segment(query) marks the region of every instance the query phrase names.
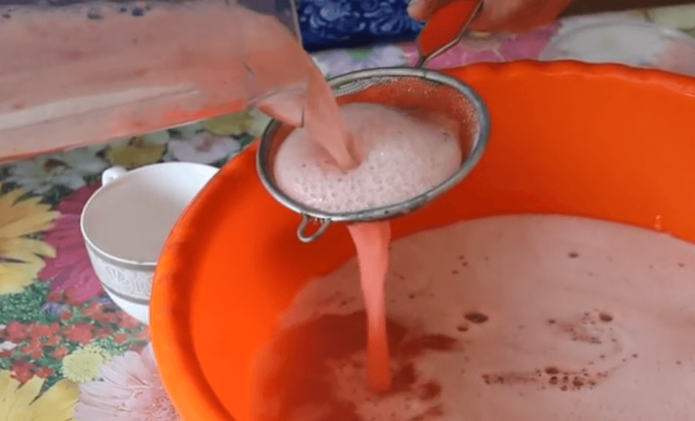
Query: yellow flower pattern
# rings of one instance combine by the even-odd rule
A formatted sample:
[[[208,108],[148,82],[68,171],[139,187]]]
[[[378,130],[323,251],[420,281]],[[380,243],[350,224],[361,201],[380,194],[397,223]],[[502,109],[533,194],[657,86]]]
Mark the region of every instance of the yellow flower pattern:
[[[132,169],[141,166],[156,163],[161,159],[166,150],[166,143],[168,140],[168,135],[162,134],[167,132],[160,132],[154,134],[134,137],[110,146],[106,151],[105,156],[106,160],[113,165],[118,165],[128,169]]]
[[[62,362],[63,363],[62,370],[64,377],[74,382],[79,383],[96,379],[99,375],[99,367],[108,362],[109,356],[105,350],[94,344],[89,344],[76,350],[64,358]]]
[[[0,295],[16,293],[20,292],[35,280],[38,272],[44,267],[43,257],[55,257],[55,251],[50,245],[38,239],[29,236],[44,231],[50,228],[53,222],[60,214],[56,211],[50,211],[50,205],[41,203],[41,197],[22,198],[25,194],[24,190],[18,188],[0,196]]]
[[[77,421],[73,418],[74,408],[78,400],[79,386],[70,380],[61,380],[54,385],[44,393],[39,396],[44,380],[36,376],[21,386],[19,382],[11,377],[10,371],[0,371],[0,421]]]
[[[208,120],[202,123],[205,129],[211,133],[218,136],[238,136],[247,133],[255,137],[260,136],[270,121],[270,117],[255,109],[244,111]]]

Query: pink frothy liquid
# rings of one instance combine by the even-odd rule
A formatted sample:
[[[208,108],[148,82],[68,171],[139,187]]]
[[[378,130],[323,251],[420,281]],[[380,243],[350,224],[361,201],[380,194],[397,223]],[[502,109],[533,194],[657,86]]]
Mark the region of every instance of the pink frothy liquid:
[[[693,421],[695,410],[695,306],[695,246],[667,235],[617,223],[567,216],[509,215],[466,221],[414,234],[391,243],[385,300],[393,382],[390,393],[375,395],[369,388],[365,373],[365,321],[369,316],[356,278],[362,271],[362,262],[352,259],[334,272],[305,284],[281,319],[275,336],[262,354],[274,369],[261,374],[260,383],[274,388],[257,390],[263,398],[257,421],[657,421]]]
[[[299,91],[289,91],[283,94],[272,96],[259,102],[259,108],[272,116],[296,127],[304,127],[307,135],[315,145],[319,146],[325,156],[335,168],[345,169],[357,166],[359,162],[354,151],[354,145],[346,131],[337,104],[330,88],[321,73],[307,54],[302,51],[298,56],[306,66],[307,84],[305,88]]]
[[[333,212],[355,211],[385,206],[408,200],[435,187],[453,174],[459,167],[461,160],[460,146],[454,133],[441,127],[414,119],[403,112],[383,105],[364,103],[355,103],[342,106],[340,110],[348,135],[342,138],[353,139],[363,159],[359,166],[348,171],[338,168],[325,152],[331,149],[318,147],[312,140],[320,136],[310,136],[313,126],[293,131],[278,150],[275,162],[275,177],[280,188],[293,199],[312,207]],[[391,386],[390,360],[387,340],[384,304],[384,285],[388,262],[388,249],[390,238],[389,222],[350,224],[349,230],[357,250],[362,290],[366,308],[368,329],[367,374],[372,391],[387,392]]]
[[[344,171],[332,164],[322,149],[308,139],[308,130],[294,130],[281,145],[275,158],[275,178],[279,187],[293,199],[310,207],[329,212],[349,212],[376,208],[406,201],[435,187],[452,175],[460,166],[462,156],[459,143],[454,131],[440,125],[421,121],[391,107],[369,103],[352,103],[340,107],[340,113],[344,121],[349,137],[353,139],[362,159],[361,165],[350,171]]]

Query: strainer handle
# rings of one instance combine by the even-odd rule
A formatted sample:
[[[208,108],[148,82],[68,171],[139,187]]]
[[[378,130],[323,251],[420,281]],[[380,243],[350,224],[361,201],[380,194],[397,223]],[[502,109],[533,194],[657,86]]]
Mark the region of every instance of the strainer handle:
[[[424,67],[434,58],[458,43],[467,29],[473,18],[482,5],[483,0],[451,0],[433,13],[421,31],[418,37],[417,42],[419,57],[415,67],[420,68]]]
[[[312,234],[308,234],[304,232],[312,219],[307,215],[302,213],[302,220],[297,230],[297,235],[300,241],[307,243],[312,242],[321,236],[326,230],[331,223],[331,221],[327,219],[325,220],[321,220],[321,224],[317,230]]]

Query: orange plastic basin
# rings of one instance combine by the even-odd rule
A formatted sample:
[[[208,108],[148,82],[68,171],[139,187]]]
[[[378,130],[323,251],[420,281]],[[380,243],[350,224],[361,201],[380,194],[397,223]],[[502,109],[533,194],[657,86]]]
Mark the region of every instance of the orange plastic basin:
[[[529,212],[571,214],[616,221],[667,231],[687,240],[695,240],[695,131],[691,122],[695,112],[695,80],[657,71],[631,69],[620,66],[558,62],[554,63],[518,62],[509,64],[475,65],[447,71],[471,84],[489,105],[492,127],[489,149],[476,169],[462,183],[428,207],[392,223],[395,236],[464,219],[500,214]],[[164,384],[184,421],[249,420],[250,364],[261,344],[268,340],[276,317],[289,305],[295,293],[311,278],[329,273],[355,253],[345,227],[333,226],[315,243],[301,244],[294,233],[301,217],[277,204],[263,188],[255,172],[255,147],[251,147],[224,167],[190,207],[171,234],[156,273],[151,310],[151,326],[154,348]]]

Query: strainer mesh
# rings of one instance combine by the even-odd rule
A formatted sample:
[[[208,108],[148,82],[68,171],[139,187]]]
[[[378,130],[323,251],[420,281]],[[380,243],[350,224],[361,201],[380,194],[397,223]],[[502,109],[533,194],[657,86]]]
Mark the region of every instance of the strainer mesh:
[[[460,180],[480,158],[480,152],[486,145],[488,128],[486,111],[475,94],[459,82],[439,74],[418,73],[402,74],[407,69],[394,69],[392,74],[364,75],[358,78],[348,78],[337,86],[335,82],[332,87],[339,105],[358,102],[383,104],[402,110],[416,118],[435,124],[450,133],[455,133],[460,142],[462,159],[460,171],[440,186],[411,200],[390,206],[354,212],[328,213],[306,207],[284,195],[277,185],[274,174],[275,159],[278,149],[294,128],[288,125],[277,122],[270,126],[263,138],[259,150],[259,172],[271,194],[284,205],[304,215],[303,223],[299,226],[298,235],[302,241],[309,242],[321,235],[331,221],[362,221],[383,219],[405,214],[417,208],[452,186],[451,180]],[[304,233],[307,221],[323,221],[320,229],[310,235]],[[388,69],[378,69],[388,73]]]
[[[376,76],[368,78],[364,78],[348,82],[334,88],[339,105],[356,102],[365,102],[378,103],[395,107],[403,110],[417,118],[446,126],[455,130],[461,143],[462,153],[464,160],[470,151],[478,130],[479,124],[475,108],[461,92],[452,86],[416,76]]]
[[[427,79],[420,76],[384,76],[366,77],[346,82],[333,88],[339,105],[357,102],[377,103],[391,106],[402,110],[419,119],[439,124],[457,133],[461,147],[462,157],[464,162],[471,152],[473,147],[473,142],[477,137],[479,126],[478,116],[475,108],[464,94],[454,87],[440,82]],[[268,153],[268,162],[270,169],[274,167],[275,155],[284,138],[294,129],[290,126],[282,125],[274,134]]]

